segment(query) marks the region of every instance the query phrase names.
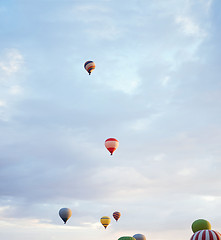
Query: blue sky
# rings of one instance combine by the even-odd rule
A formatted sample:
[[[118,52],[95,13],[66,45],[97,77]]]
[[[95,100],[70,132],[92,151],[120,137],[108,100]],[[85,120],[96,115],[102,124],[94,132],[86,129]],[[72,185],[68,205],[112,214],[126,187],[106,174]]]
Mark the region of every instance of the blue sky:
[[[219,210],[221,206],[219,188],[221,183],[220,170],[221,115],[220,52],[220,2],[213,0],[138,0],[124,2],[114,0],[86,1],[37,1],[20,0],[16,1],[0,1],[0,147],[1,151],[0,164],[0,234],[6,240],[34,239],[48,240],[69,239],[117,239],[122,236],[141,233],[151,240],[187,239],[191,237],[191,224],[195,219],[204,218],[210,222],[214,230],[220,231],[221,220]],[[119,147],[112,158],[104,147],[104,142],[109,136],[119,139]],[[120,211],[122,216],[117,224],[113,218],[110,226],[105,231],[99,221],[102,216],[111,216],[114,211]],[[57,214],[61,207],[71,207],[73,215],[65,227]],[[86,60],[94,60],[96,68],[89,76],[83,67]]]

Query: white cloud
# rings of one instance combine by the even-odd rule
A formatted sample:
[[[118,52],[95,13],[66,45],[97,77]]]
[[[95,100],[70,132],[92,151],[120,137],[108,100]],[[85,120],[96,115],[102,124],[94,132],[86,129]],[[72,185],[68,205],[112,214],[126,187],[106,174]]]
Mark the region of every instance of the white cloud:
[[[169,84],[171,77],[170,76],[166,76],[161,80],[162,86],[167,86]]]
[[[99,237],[100,231],[96,231],[94,239],[102,238],[109,239],[113,238],[113,234],[107,235],[114,224],[106,232],[99,223],[100,213],[124,208],[121,221],[118,225],[122,235],[131,232],[147,231],[147,237],[153,239],[170,239],[177,235],[179,239],[185,239],[189,234],[183,219],[191,224],[190,216],[197,215],[199,199],[203,202],[200,213],[209,213],[210,202],[217,210],[220,204],[214,200],[219,182],[219,134],[207,135],[208,130],[205,125],[205,132],[190,134],[205,119],[200,113],[200,108],[209,115],[208,105],[201,101],[197,107],[194,100],[188,105],[192,98],[191,94],[198,95],[205,84],[204,79],[195,82],[198,73],[192,69],[196,66],[201,72],[200,65],[190,64],[200,47],[198,43],[206,35],[202,19],[181,6],[185,3],[191,6],[192,1],[169,1],[156,2],[158,7],[154,7],[151,1],[139,1],[135,4],[131,2],[125,7],[119,2],[112,1],[110,5],[104,6],[102,1],[96,1],[98,6],[81,4],[65,23],[54,14],[54,6],[61,17],[60,7],[67,8],[74,3],[57,3],[44,8],[40,23],[37,15],[33,16],[32,29],[42,28],[38,37],[34,30],[28,37],[23,31],[28,26],[19,19],[19,43],[30,58],[32,70],[28,87],[30,88],[29,99],[17,105],[17,101],[25,92],[25,83],[20,81],[24,60],[23,54],[17,50],[9,51],[0,57],[0,73],[7,84],[6,88],[1,90],[0,111],[10,108],[10,112],[16,112],[15,122],[2,123],[1,128],[1,196],[10,195],[15,199],[10,209],[0,209],[1,225],[10,222],[14,224],[6,229],[5,239],[17,239],[8,235],[16,232],[16,225],[21,233],[18,238],[23,239],[32,238],[27,235],[30,231],[35,239],[59,239],[67,231],[70,235],[79,230],[80,237],[74,236],[80,240],[92,235],[85,230],[103,230],[106,235]],[[88,78],[84,78],[85,73],[81,62],[65,60],[84,58],[85,53],[97,58],[95,72]],[[79,201],[73,208],[73,217],[65,227],[57,215],[57,205],[65,205]],[[103,139],[110,133],[119,136],[120,146],[115,155],[111,157],[104,147]],[[45,22],[43,18],[48,12],[57,21]],[[62,44],[71,31],[70,45]],[[70,75],[63,71],[74,66],[74,74]],[[31,4],[26,6],[26,13],[38,7],[37,3],[32,2],[37,5],[30,9]],[[218,106],[217,101],[208,96],[211,104]],[[175,28],[181,29],[181,34],[174,30],[174,17],[176,24]],[[194,203],[193,194],[201,196]],[[19,196],[25,199],[21,204],[17,200]],[[37,51],[40,64],[35,64]],[[219,115],[213,115],[219,125]],[[40,207],[32,206],[31,202],[38,203]],[[51,80],[51,85],[45,82],[46,78]],[[51,58],[58,55],[59,61]],[[71,223],[80,227],[69,227]],[[63,33],[57,38],[59,30]],[[29,48],[27,42],[34,45]],[[217,155],[210,159],[208,155]],[[56,203],[54,212],[52,203]],[[192,92],[194,83],[196,90]],[[81,215],[80,221],[76,214]],[[54,48],[51,44],[53,38]],[[47,202],[48,206],[42,207]],[[123,38],[118,41],[119,36]]]
[[[17,95],[22,93],[23,91],[22,87],[18,85],[13,85],[15,86],[11,86],[9,89],[9,93],[13,95]]]
[[[127,128],[128,128],[135,131],[144,131],[150,129],[152,124],[159,118],[164,114],[163,111],[162,112],[154,113],[150,115],[147,117],[140,118],[138,117],[134,120],[133,121],[129,121],[128,126],[127,124]]]
[[[24,62],[24,59],[20,52],[16,49],[7,49],[5,55],[5,56],[0,58],[0,74],[5,74],[9,76],[10,75],[18,72],[21,68]]]
[[[5,101],[4,100],[0,100],[0,107],[5,107],[7,105]]]
[[[194,169],[190,168],[185,168],[177,172],[178,175],[183,176],[187,176],[191,175],[195,172]]]
[[[203,38],[207,36],[207,33],[190,17],[184,16],[178,16],[175,18],[175,22],[180,26],[181,30],[185,35],[190,36],[194,36]]]
[[[21,97],[24,92],[22,87],[21,84],[23,82],[24,78],[24,58],[20,51],[17,49],[5,49],[3,54],[0,57],[0,83],[1,87],[0,90],[1,98],[0,103],[0,107],[5,107],[1,111],[0,119],[4,121],[8,121],[13,113],[13,107],[15,106],[14,104],[18,99],[18,97]]]
[[[212,202],[216,200],[216,199],[220,199],[220,197],[212,196],[202,196],[202,198],[203,200],[211,202],[212,200]]]
[[[159,161],[160,162],[164,160],[165,160],[165,159],[167,155],[164,153],[159,153],[161,154],[156,154],[158,155],[154,156],[153,160],[158,162]]]

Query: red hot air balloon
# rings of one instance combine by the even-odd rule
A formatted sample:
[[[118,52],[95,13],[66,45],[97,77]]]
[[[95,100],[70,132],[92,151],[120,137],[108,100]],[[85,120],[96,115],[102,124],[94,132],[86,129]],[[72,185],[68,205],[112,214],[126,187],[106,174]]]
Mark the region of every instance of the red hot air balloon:
[[[221,234],[219,232],[212,230],[200,230],[193,234],[190,240],[221,240]]]
[[[105,146],[107,149],[111,154],[112,155],[114,151],[118,148],[119,144],[118,140],[114,138],[108,138],[105,142]]]
[[[116,211],[113,213],[114,220],[115,219],[117,222],[119,218],[120,218],[121,214],[120,212]]]
[[[91,72],[95,69],[95,63],[92,61],[87,61],[86,63],[85,61],[84,67],[89,74],[90,76]]]

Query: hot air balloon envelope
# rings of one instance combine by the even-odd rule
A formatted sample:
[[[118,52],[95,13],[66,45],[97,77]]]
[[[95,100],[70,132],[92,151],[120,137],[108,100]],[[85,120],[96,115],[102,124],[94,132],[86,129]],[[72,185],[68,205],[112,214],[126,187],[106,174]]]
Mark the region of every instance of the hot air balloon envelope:
[[[115,219],[117,222],[119,218],[120,218],[121,214],[120,212],[116,211],[113,213],[114,220]]]
[[[67,208],[63,208],[59,210],[59,215],[64,222],[65,225],[67,221],[70,217],[71,217],[72,213],[71,209]]]
[[[221,234],[219,232],[212,230],[202,230],[195,232],[192,236],[190,240],[221,240]]]
[[[211,230],[211,225],[207,220],[201,219],[197,219],[199,220],[195,220],[192,224],[192,230],[194,233],[200,230]]]
[[[104,227],[106,229],[108,225],[109,225],[111,221],[110,217],[107,216],[103,216],[100,220],[101,223]]]
[[[90,76],[91,72],[95,69],[95,63],[92,61],[87,61],[86,63],[85,61],[84,67],[89,74]]]
[[[105,142],[105,146],[107,149],[111,154],[112,155],[114,151],[118,148],[119,144],[119,141],[117,139],[113,138],[108,138]]]
[[[133,237],[129,236],[124,236],[122,237],[121,237],[117,240],[137,240]]]
[[[146,240],[146,237],[142,234],[135,234],[133,237],[137,240]]]

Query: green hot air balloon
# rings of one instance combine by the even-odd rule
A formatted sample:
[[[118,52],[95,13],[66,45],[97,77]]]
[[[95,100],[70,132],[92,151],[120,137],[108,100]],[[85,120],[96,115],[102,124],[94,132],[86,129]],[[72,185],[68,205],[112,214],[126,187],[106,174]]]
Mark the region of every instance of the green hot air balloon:
[[[197,219],[199,220],[195,220],[192,224],[192,230],[194,233],[200,230],[211,230],[211,225],[207,220],[201,219]]]
[[[122,237],[121,237],[117,240],[137,240],[133,237],[129,236],[124,236]]]

